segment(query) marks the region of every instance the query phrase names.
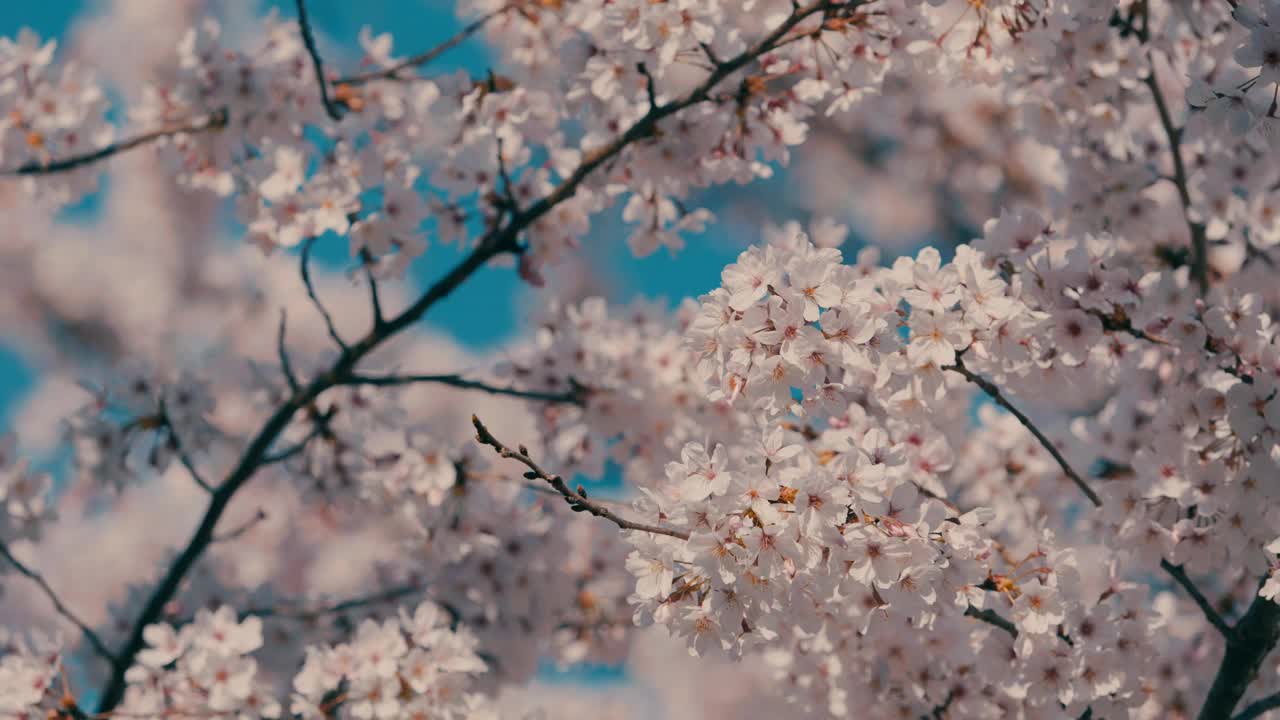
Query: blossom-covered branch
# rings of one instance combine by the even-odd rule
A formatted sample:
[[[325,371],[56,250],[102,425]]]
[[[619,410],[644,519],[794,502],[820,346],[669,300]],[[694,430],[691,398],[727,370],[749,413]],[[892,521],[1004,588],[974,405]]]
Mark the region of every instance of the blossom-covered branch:
[[[119,656],[121,660],[103,689],[99,712],[109,712],[120,702],[125,689],[125,671],[144,644],[143,629],[156,621],[194,563],[203,555],[214,535],[214,530],[232,497],[254,476],[280,434],[296,414],[329,389],[351,378],[357,363],[384,342],[417,322],[431,307],[450,294],[491,259],[501,254],[521,252],[517,239],[526,228],[572,195],[593,171],[634,142],[651,135],[658,121],[690,106],[709,100],[711,90],[729,75],[774,48],[790,30],[809,16],[848,3],[820,0],[792,12],[778,27],[746,50],[721,65],[685,96],[650,110],[613,141],[590,154],[554,191],[524,210],[513,215],[505,225],[482,236],[472,251],[412,304],[380,326],[372,328],[361,340],[345,347],[333,365],[290,396],[262,425],[225,479],[217,487],[195,533],[156,586],[139,615]]]
[[[531,458],[523,447],[514,451],[499,441],[477,417],[473,415],[472,422],[477,432],[476,440],[482,444],[492,447],[501,457],[515,460],[529,468],[528,479],[542,479],[560,494],[575,512],[587,512],[592,515],[608,520],[624,530],[632,530],[688,540],[689,534],[677,529],[627,520],[600,504],[588,499],[581,488],[576,492],[570,489],[560,476],[551,474],[544,470]]]
[[[41,161],[32,160],[15,168],[0,170],[0,175],[22,176],[56,174],[76,170],[139,147],[179,135],[196,134],[221,131],[227,125],[228,115],[226,109],[220,109],[189,122],[174,124],[110,143],[94,151]]]

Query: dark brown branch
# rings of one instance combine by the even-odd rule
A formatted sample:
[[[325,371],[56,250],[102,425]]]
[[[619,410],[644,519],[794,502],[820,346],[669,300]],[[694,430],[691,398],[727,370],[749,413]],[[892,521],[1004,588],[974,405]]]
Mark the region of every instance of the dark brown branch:
[[[1209,282],[1207,252],[1207,238],[1205,224],[1191,220],[1192,203],[1189,192],[1188,177],[1182,153],[1182,129],[1175,125],[1166,101],[1160,88],[1155,73],[1155,63],[1148,54],[1150,70],[1144,81],[1151,91],[1161,124],[1168,140],[1174,168],[1174,182],[1183,208],[1183,212],[1191,237],[1191,273],[1193,280],[1197,283],[1201,296],[1208,292]]]
[[[335,86],[340,85],[359,86],[376,80],[399,80],[401,72],[409,68],[424,66],[465,41],[484,27],[487,23],[512,9],[515,4],[508,4],[475,20],[440,44],[422,53],[413,56],[382,69],[343,78],[335,81]]]
[[[207,116],[184,124],[173,125],[112,143],[95,151],[41,163],[33,161],[12,169],[0,170],[0,176],[19,176],[53,174],[74,170],[97,162],[158,140],[182,134],[192,134],[221,129],[227,125],[228,112],[224,108],[213,112]]]
[[[1280,693],[1276,693],[1259,700],[1249,705],[1232,720],[1253,720],[1270,710],[1280,708]]]
[[[307,13],[305,0],[296,0],[296,5],[300,30],[304,45],[311,59],[320,91],[322,103],[331,120],[338,121],[342,120],[342,109],[330,97],[324,73],[323,64],[317,48]]]
[[[1256,677],[1264,660],[1280,639],[1280,605],[1267,598],[1256,596],[1242,619],[1237,623],[1228,639],[1226,650],[1213,683],[1198,716],[1198,720],[1218,720],[1231,717],[1232,712]]]
[[[541,468],[527,453],[523,447],[518,450],[513,450],[507,447],[492,434],[476,415],[472,415],[472,421],[477,431],[477,441],[494,449],[501,457],[513,459],[525,465],[531,472],[525,475],[530,479],[540,479],[546,482],[562,496],[573,510],[579,512],[587,512],[595,516],[608,520],[624,530],[633,530],[669,536],[688,541],[689,536],[687,532],[672,528],[635,522],[621,517],[605,507],[590,500],[583,493],[570,490],[560,476],[551,474]]]
[[[29,568],[15,557],[8,546],[0,540],[0,556],[6,560],[21,574],[36,584],[50,601],[59,614],[78,628],[97,654],[107,661],[114,669],[121,663],[95,632],[66,606],[41,574]]]
[[[561,392],[526,390],[491,385],[481,381],[463,379],[459,374],[417,375],[392,375],[378,376],[357,374],[343,380],[343,385],[398,386],[425,383],[436,383],[462,389],[476,390],[494,394],[555,403],[566,403],[582,405],[588,390],[583,386],[573,383],[570,390]]]
[[[131,627],[127,643],[118,656],[120,660],[101,692],[100,714],[114,709],[125,695],[125,672],[144,645],[143,630],[162,616],[165,606],[171,601],[191,568],[207,549],[219,520],[232,498],[255,474],[275,442],[297,412],[308,406],[321,394],[351,376],[358,363],[387,340],[420,320],[436,303],[446,297],[492,259],[502,254],[520,252],[519,234],[574,193],[582,182],[594,171],[633,142],[652,135],[659,121],[683,109],[710,100],[712,89],[732,73],[775,48],[785,35],[807,17],[845,3],[820,0],[796,12],[759,42],[720,66],[686,95],[650,111],[611,143],[592,152],[554,191],[524,210],[512,216],[506,225],[487,232],[469,254],[408,307],[381,326],[371,329],[361,340],[345,349],[327,372],[322,373],[294,392],[267,420],[246,447],[238,462],[215,492],[194,534],[158,583]]]
[[[1175,566],[1162,558],[1160,567],[1185,589],[1199,607],[1207,619],[1229,642],[1233,638],[1234,632],[1186,573],[1182,566]]]
[[[1030,419],[1005,398],[998,387],[988,380],[970,371],[964,364],[961,355],[957,354],[955,364],[943,368],[960,374],[983,390],[992,400],[1012,414],[1040,443],[1052,456],[1062,470],[1086,496],[1094,506],[1099,506],[1103,503],[1097,494],[1071,466],[1055,445],[1042,433]]]

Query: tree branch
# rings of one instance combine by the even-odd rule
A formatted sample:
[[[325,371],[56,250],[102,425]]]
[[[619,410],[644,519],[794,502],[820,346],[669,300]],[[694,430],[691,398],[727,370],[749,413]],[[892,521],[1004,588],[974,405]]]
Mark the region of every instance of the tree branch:
[[[237,539],[245,534],[262,521],[266,520],[268,516],[265,510],[260,508],[251,518],[243,523],[238,527],[225,533],[213,537],[210,542],[213,543],[219,543]]]
[[[339,122],[342,118],[342,110],[330,97],[324,73],[322,60],[318,52],[312,30],[307,13],[305,0],[296,0],[299,27],[305,48],[310,56],[317,79],[324,108],[331,119]]]
[[[571,380],[572,387],[569,391],[559,392],[528,390],[490,385],[485,382],[465,379],[457,374],[419,375],[393,375],[377,376],[356,374],[344,379],[342,385],[398,386],[422,383],[436,383],[462,389],[476,390],[494,394],[555,403],[566,403],[582,405],[588,390],[584,387]]]
[[[511,450],[495,437],[490,432],[477,416],[473,415],[471,420],[477,431],[477,441],[493,448],[501,457],[513,459],[525,465],[531,471],[525,475],[529,479],[542,479],[558,492],[575,512],[588,512],[593,515],[610,521],[622,529],[653,533],[688,540],[689,533],[672,528],[635,522],[622,518],[606,508],[588,499],[580,487],[578,492],[569,489],[560,476],[550,474],[544,470],[531,458],[523,446],[516,450]]]
[[[1095,507],[1102,504],[1100,497],[1070,465],[1058,449],[1035,425],[1032,421],[1005,398],[998,387],[988,380],[970,371],[964,364],[960,353],[956,357],[955,364],[941,368],[960,374],[983,390],[992,400],[1012,414],[1040,443],[1052,456],[1062,470],[1085,495]]]
[[[1198,720],[1217,720],[1228,718],[1255,678],[1263,661],[1280,639],[1280,605],[1264,597],[1255,596],[1247,612],[1236,625],[1228,639],[1224,655],[1213,683],[1198,716]]]
[[[35,583],[51,602],[58,613],[77,627],[81,632],[97,654],[103,658],[114,668],[119,666],[120,661],[95,632],[66,606],[41,574],[29,568],[15,557],[8,546],[0,540],[0,556],[14,566],[18,572]]]
[[[80,168],[158,140],[182,134],[192,134],[221,129],[226,126],[228,119],[227,109],[221,108],[202,118],[183,124],[172,125],[109,144],[97,150],[42,163],[33,161],[12,169],[0,170],[0,176],[23,176],[61,173]]]
[[[300,386],[294,371],[288,354],[286,341],[287,333],[287,312],[282,308],[277,335],[277,352],[282,372],[291,391],[295,393],[300,392]]]

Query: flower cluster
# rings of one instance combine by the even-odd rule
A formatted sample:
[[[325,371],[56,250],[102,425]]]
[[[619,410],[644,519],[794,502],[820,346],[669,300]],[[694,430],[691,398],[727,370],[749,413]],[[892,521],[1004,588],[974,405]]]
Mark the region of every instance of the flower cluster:
[[[483,700],[468,691],[470,677],[485,670],[485,664],[475,653],[476,640],[463,628],[451,628],[445,611],[427,602],[410,614],[378,624],[371,620],[361,623],[350,643],[307,649],[307,659],[292,681],[293,693],[286,706],[258,676],[258,665],[252,654],[263,645],[262,622],[257,616],[239,619],[230,607],[198,613],[192,622],[177,629],[163,623],[145,628],[146,648],[137,655],[138,663],[127,672],[129,685],[121,711],[142,716],[197,715],[206,710],[240,718],[319,717],[383,718],[410,717],[483,718]]]
[[[38,168],[68,157],[99,150],[111,142],[115,130],[107,123],[108,98],[91,71],[76,63],[54,64],[57,41],[42,42],[32,31],[23,29],[16,40],[0,39],[0,162],[10,171]],[[55,205],[71,201],[97,188],[96,173],[85,168],[61,175],[55,180],[28,181],[30,189],[37,190],[40,198]]]
[[[62,647],[58,640],[35,634],[28,639],[12,634],[6,630],[0,637],[0,712],[19,720],[34,720],[45,716],[42,710],[47,708],[51,711],[59,699],[57,681],[62,669]]]
[[[184,374],[173,381],[167,381],[163,374],[145,366],[121,367],[104,389],[90,389],[93,399],[68,421],[76,450],[76,460],[83,474],[118,488],[137,476],[145,469],[162,472],[175,458],[184,462],[209,448],[218,435],[209,418],[215,404],[206,384],[190,374]]]
[[[7,542],[20,539],[39,539],[42,525],[55,519],[55,507],[51,501],[52,477],[47,473],[33,471],[26,459],[18,457],[18,442],[16,434],[0,435],[0,541]]]

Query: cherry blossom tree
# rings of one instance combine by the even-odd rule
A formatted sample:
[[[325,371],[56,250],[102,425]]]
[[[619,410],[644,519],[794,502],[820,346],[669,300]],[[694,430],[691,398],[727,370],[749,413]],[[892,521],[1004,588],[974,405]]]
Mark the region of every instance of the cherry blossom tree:
[[[1214,719],[1280,718],[1280,344],[1270,318],[1280,305],[1280,104],[1280,2],[1244,0],[458,0],[459,32],[433,48],[399,48],[392,28],[364,28],[359,59],[330,52],[299,0],[288,15],[218,19],[195,4],[119,2],[67,46],[28,31],[0,41],[0,180],[8,221],[0,237],[0,324],[41,366],[41,381],[0,448],[0,718],[345,718],[654,717],[726,717]],[[696,300],[617,306],[594,294],[588,244],[614,241],[638,257],[680,251],[725,215],[744,219],[743,251]],[[534,309],[518,339],[494,353],[471,353],[423,324],[483,275],[518,277]],[[626,664],[658,699],[530,684],[546,662]],[[497,61],[488,72],[440,72],[438,61],[463,43],[488,43]],[[101,193],[111,183],[100,223],[79,227],[64,210]],[[587,480],[616,470],[626,492],[601,498]],[[222,242],[220,215],[233,215],[238,238]],[[337,272],[315,258],[344,256]]]

